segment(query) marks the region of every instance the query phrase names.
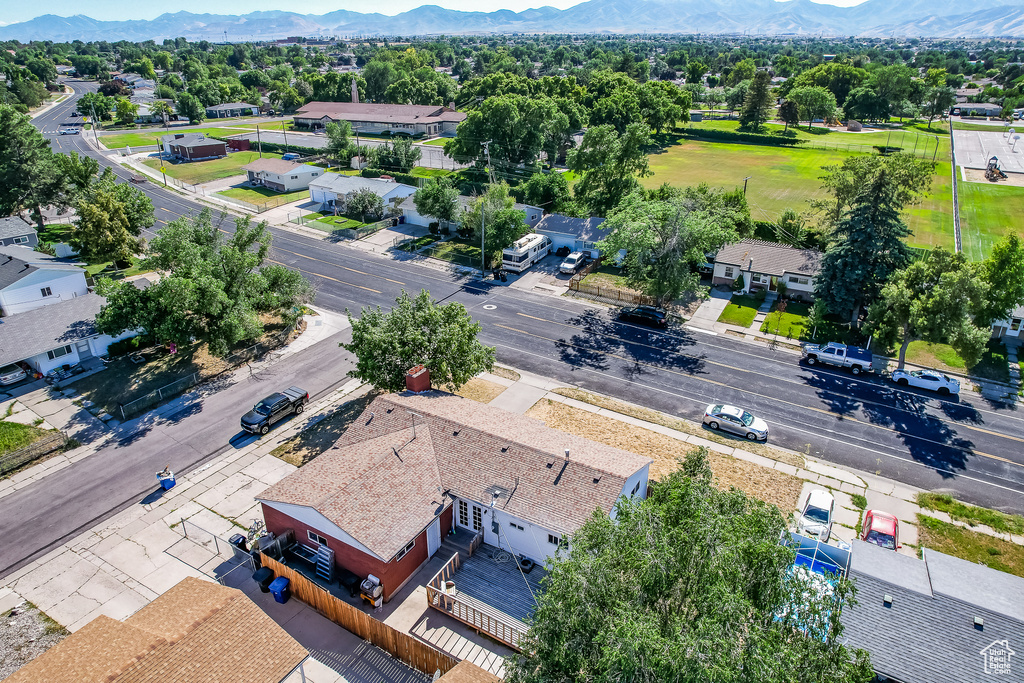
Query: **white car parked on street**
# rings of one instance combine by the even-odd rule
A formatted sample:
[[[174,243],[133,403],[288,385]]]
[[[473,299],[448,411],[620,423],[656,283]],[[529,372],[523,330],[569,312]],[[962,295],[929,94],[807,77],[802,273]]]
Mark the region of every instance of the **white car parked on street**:
[[[891,380],[902,386],[909,386],[931,390],[943,395],[957,395],[960,390],[960,382],[939,372],[931,370],[897,370],[892,373]]]

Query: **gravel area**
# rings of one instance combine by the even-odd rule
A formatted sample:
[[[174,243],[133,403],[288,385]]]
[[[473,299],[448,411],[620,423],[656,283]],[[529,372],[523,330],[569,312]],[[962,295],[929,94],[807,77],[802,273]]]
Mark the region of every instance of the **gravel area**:
[[[30,603],[25,602],[0,616],[0,680],[4,679],[45,651],[62,640],[68,635],[68,631],[47,616]]]

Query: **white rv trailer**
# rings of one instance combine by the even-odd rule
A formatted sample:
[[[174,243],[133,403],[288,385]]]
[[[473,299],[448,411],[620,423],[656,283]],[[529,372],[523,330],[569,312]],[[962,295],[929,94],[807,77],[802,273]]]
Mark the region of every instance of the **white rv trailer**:
[[[547,236],[532,233],[524,236],[518,240],[511,246],[503,250],[502,257],[502,269],[509,272],[517,273],[521,272],[551,253],[552,240]]]

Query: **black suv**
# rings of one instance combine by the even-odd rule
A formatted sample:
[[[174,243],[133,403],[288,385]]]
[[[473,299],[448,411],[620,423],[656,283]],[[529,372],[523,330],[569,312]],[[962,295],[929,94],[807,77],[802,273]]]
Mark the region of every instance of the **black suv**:
[[[618,315],[618,320],[653,327],[666,328],[668,323],[667,314],[661,310],[651,306],[638,306],[634,307],[623,308]]]
[[[263,435],[268,433],[273,424],[292,414],[299,414],[303,412],[305,403],[309,400],[308,392],[293,386],[283,392],[271,394],[255,405],[253,409],[244,415],[241,419],[241,426],[245,431]]]

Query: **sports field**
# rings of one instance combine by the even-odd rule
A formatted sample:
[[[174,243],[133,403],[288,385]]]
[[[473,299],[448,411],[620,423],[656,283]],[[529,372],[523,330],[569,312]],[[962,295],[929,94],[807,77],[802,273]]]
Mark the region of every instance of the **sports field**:
[[[1018,187],[971,182],[958,182],[961,211],[961,232],[963,249],[966,255],[973,260],[981,260],[989,254],[991,247],[1011,231],[1016,231],[1020,235],[1024,235],[1024,187]]]

